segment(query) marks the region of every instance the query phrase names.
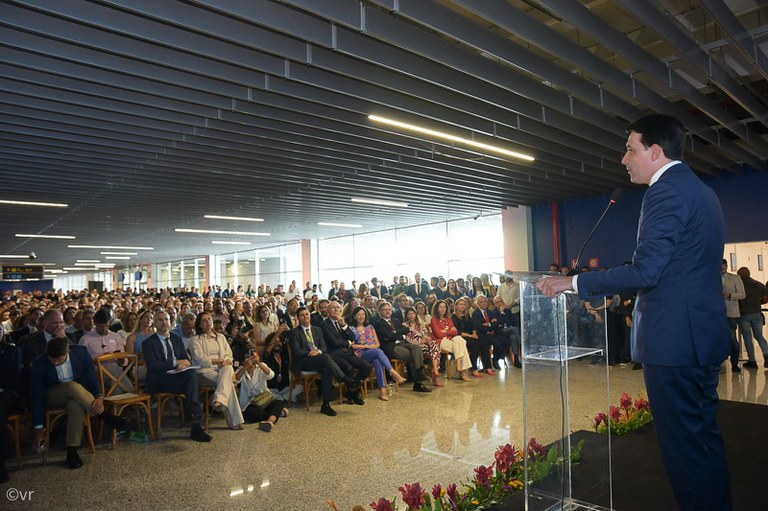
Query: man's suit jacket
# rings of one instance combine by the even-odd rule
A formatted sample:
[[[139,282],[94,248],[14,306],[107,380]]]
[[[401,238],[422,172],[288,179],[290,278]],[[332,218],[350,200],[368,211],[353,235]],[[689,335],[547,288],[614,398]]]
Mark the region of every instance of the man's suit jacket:
[[[320,327],[323,322],[326,318],[321,315],[321,314],[317,312],[313,312],[311,315],[311,324],[314,326]]]
[[[354,293],[350,290],[344,290],[343,292],[339,290],[337,293],[338,298],[345,304],[349,303],[354,297]]]
[[[340,331],[336,329],[334,323],[330,318],[326,318],[320,325],[326,345],[331,353],[340,350],[349,348],[349,341],[354,341],[355,337],[351,328],[349,327]]]
[[[389,355],[395,347],[397,341],[403,341],[405,335],[409,332],[409,328],[393,317],[392,316],[390,325],[384,318],[380,317],[379,318],[374,325],[375,330],[383,351]]]
[[[24,327],[13,331],[8,335],[11,341],[18,344],[21,339],[31,334],[29,325]]]
[[[21,385],[22,349],[15,344],[2,342],[0,345],[0,387],[5,392],[19,392]]]
[[[30,404],[32,413],[33,425],[43,425],[46,405],[46,393],[47,389],[60,383],[56,368],[45,353],[35,359],[32,366],[31,387],[31,400]],[[103,395],[92,358],[84,346],[70,345],[69,350],[69,358],[71,362],[74,381],[80,384],[96,398]]]
[[[26,367],[30,367],[35,359],[40,355],[46,352],[47,344],[44,330],[40,330],[24,337],[17,343],[20,347],[22,351],[22,364]],[[72,334],[66,333],[67,338],[69,339],[71,344],[75,344]]]
[[[303,327],[300,325],[289,331],[288,334],[291,352],[291,369],[297,373],[299,370],[299,364],[303,359],[307,357],[312,349],[309,339],[307,337]],[[324,353],[328,353],[328,349],[324,340],[322,329],[315,326],[310,326],[315,347]]]
[[[426,303],[427,299],[430,289],[429,285],[423,280],[420,285],[420,291],[418,294],[416,291],[416,284],[410,285],[407,289],[406,294],[411,297],[416,301],[420,300]]]
[[[155,393],[160,376],[169,370],[174,369],[176,365],[173,360],[168,360],[165,354],[165,350],[158,334],[154,334],[142,342],[142,351],[147,369],[146,382],[146,391],[151,394]],[[173,350],[175,359],[178,360],[189,359],[181,337],[171,332],[169,336]]]
[[[724,221],[719,201],[713,191],[694,175],[686,164],[678,164],[668,169],[646,192],[641,207],[636,249],[631,264],[600,272],[582,273],[577,278],[577,286],[581,298],[637,290],[632,331],[632,357],[636,362],[665,366],[693,366],[719,364],[729,355],[730,347],[724,300],[722,295],[721,266],[724,243]]]
[[[383,298],[387,293],[388,291],[387,287],[381,284],[378,288],[374,286],[373,285],[370,289],[370,294],[375,297],[379,299]]]
[[[477,308],[472,315],[472,321],[476,331],[480,335],[495,335],[502,326],[498,324],[498,318],[491,309],[485,309],[488,316],[488,321],[484,318],[482,309]],[[491,326],[485,326],[484,323],[491,322],[495,318],[497,322],[491,324]]]

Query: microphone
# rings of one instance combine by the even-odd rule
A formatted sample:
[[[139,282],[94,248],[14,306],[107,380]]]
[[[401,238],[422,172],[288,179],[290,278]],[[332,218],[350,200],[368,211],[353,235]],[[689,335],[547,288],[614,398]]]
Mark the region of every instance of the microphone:
[[[576,267],[572,270],[578,271],[580,267],[580,260],[584,250],[586,246],[591,239],[594,234],[606,215],[611,206],[616,203],[623,193],[623,188],[616,188],[613,192],[611,196],[608,204],[600,217],[584,242],[580,250],[576,259]]]

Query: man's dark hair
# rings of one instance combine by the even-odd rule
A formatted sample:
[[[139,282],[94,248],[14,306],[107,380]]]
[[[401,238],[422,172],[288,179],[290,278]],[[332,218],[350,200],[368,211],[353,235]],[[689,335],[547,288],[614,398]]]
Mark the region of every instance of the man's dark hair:
[[[309,310],[306,306],[302,306],[298,308],[296,312],[297,316],[303,311],[309,311]]]
[[[58,337],[51,340],[47,345],[46,352],[49,358],[56,359],[61,357],[67,354],[68,349],[70,342],[68,338],[64,337]]]
[[[673,160],[682,160],[685,143],[685,129],[682,123],[677,119],[671,116],[663,114],[653,114],[641,118],[630,124],[626,129],[627,133],[634,132],[639,133],[641,141],[645,147],[650,147],[655,144],[659,145],[662,149],[666,157]]]

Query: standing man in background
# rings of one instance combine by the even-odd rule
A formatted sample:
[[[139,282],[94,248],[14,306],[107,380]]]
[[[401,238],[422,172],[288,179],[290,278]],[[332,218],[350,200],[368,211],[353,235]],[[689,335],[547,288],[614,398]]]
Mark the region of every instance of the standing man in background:
[[[633,359],[643,364],[644,376],[661,453],[679,509],[694,511],[732,510],[730,480],[722,436],[717,423],[719,367],[730,353],[728,329],[719,264],[724,248],[724,223],[722,211],[716,195],[681,161],[685,140],[685,129],[680,121],[667,115],[657,114],[641,118],[629,126],[626,152],[622,160],[633,183],[648,185],[641,207],[636,247],[631,264],[600,272],[590,272],[572,276],[543,278],[537,285],[549,297],[572,288],[585,300],[595,296],[637,290],[632,333]]]

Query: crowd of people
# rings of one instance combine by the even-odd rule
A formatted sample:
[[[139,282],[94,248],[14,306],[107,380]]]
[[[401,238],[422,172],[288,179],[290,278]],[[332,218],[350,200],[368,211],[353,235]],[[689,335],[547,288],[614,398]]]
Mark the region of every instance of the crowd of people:
[[[447,362],[455,365],[455,377],[466,382],[494,375],[501,367],[520,367],[520,289],[517,280],[501,275],[497,286],[488,274],[456,280],[433,276],[428,282],[417,273],[412,281],[406,276],[396,276],[389,287],[376,278],[347,289],[344,282],[332,281],[327,294],[320,285],[307,283],[301,291],[293,281],[285,292],[281,286],[251,288],[209,287],[201,296],[195,288],[106,291],[5,293],[0,304],[0,428],[3,463],[8,453],[7,417],[12,413],[29,412],[34,430],[34,448],[45,449],[44,412],[47,407],[65,406],[68,411],[66,437],[68,467],[77,468],[83,464],[76,451],[81,442],[85,413],[102,420],[107,426],[123,432],[131,427],[124,419],[105,412],[103,392],[93,364],[98,356],[120,352],[141,354],[138,378],[147,393],[182,393],[193,440],[207,443],[213,439],[202,427],[201,386],[210,388],[211,408],[221,414],[229,428],[239,430],[249,423],[268,433],[289,411],[289,403],[306,390],[291,375],[307,371],[319,373],[320,412],[329,416],[337,415],[331,404],[338,395],[335,385],[342,384],[346,401],[364,406],[362,387],[369,379],[378,389],[378,399],[388,401],[390,381],[401,385],[409,381],[414,392],[427,393],[443,385]],[[748,268],[740,268],[737,275],[727,273],[727,261],[723,261],[723,294],[732,328],[732,369],[739,372],[737,326],[743,335],[748,354],[747,368],[757,367],[752,339],[757,340],[768,368],[768,345],[762,335],[761,305],[767,303],[766,287],[750,277]],[[630,340],[634,295],[623,294],[582,301],[584,323],[606,321],[609,365],[631,363]],[[105,365],[116,377],[124,373],[119,361]],[[551,265],[550,272],[565,274],[574,270]],[[131,382],[125,381],[122,390],[133,391]],[[3,465],[0,480],[9,479]]]
[[[326,294],[320,285],[307,284],[302,292],[293,281],[284,292],[283,286],[254,288],[208,287],[202,295],[195,288],[104,291],[4,293],[0,307],[0,407],[1,481],[9,480],[4,465],[8,452],[8,416],[17,413],[30,413],[35,450],[46,450],[45,409],[66,406],[66,466],[75,469],[83,465],[78,453],[86,414],[121,433],[132,428],[126,419],[108,414],[95,362],[102,355],[125,352],[138,354],[137,376],[142,389],[135,389],[124,373],[128,358],[101,364],[117,378],[125,378],[120,391],[182,394],[192,441],[209,442],[213,439],[202,427],[201,387],[209,389],[212,409],[221,414],[229,428],[239,430],[249,423],[268,433],[289,411],[289,403],[306,391],[292,375],[311,370],[319,375],[320,412],[328,416],[337,415],[331,404],[338,396],[337,385],[341,385],[346,402],[364,406],[363,386],[369,381],[378,388],[378,399],[388,401],[391,383],[412,385],[413,392],[430,393],[434,387],[443,387],[447,364],[455,364],[455,377],[465,382],[492,376],[503,367],[520,367],[520,316],[518,283],[501,275],[498,287],[487,274],[457,280],[434,277],[428,282],[417,273],[412,281],[404,276],[395,277],[390,287],[376,279],[347,288],[343,282],[334,281]]]

